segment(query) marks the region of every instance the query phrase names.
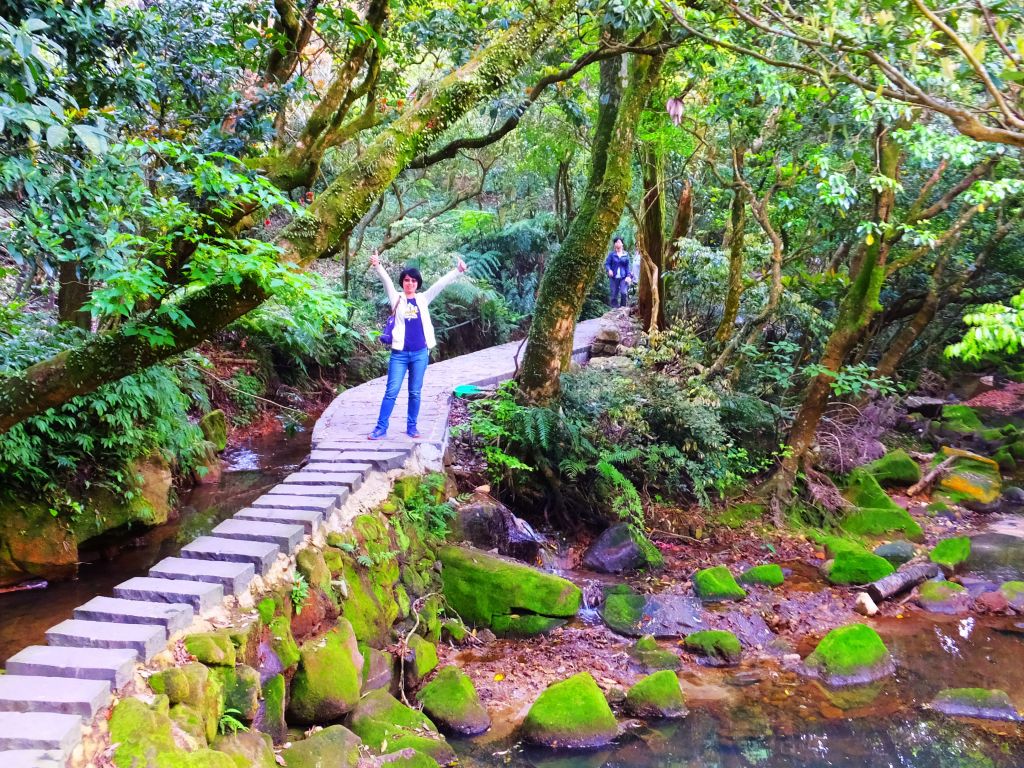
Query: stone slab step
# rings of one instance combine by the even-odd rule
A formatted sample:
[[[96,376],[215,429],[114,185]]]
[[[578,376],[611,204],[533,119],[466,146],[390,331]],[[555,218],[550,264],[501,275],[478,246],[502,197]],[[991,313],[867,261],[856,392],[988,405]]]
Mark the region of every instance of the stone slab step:
[[[39,712],[74,715],[91,718],[111,701],[110,683],[104,680],[76,679],[61,677],[27,676],[7,674],[0,676],[0,712]]]
[[[228,519],[220,523],[211,533],[220,538],[266,542],[276,544],[284,551],[289,554],[293,552],[305,535],[305,528],[301,525],[275,522],[253,521],[242,519]]]
[[[44,713],[28,713],[0,712],[0,750],[55,750],[65,758],[81,740],[82,717],[75,715]]]
[[[324,472],[302,471],[288,475],[281,484],[274,488],[287,488],[290,484],[310,486],[324,485],[329,487],[334,486],[347,486],[353,493],[361,487],[363,480],[363,474],[358,472]]]
[[[376,468],[374,464],[364,461],[357,462],[353,461],[343,462],[319,462],[310,462],[302,467],[302,471],[311,472],[319,472],[342,473],[346,474],[357,473],[363,476]]]
[[[191,559],[179,557],[169,557],[162,560],[150,569],[149,575],[156,578],[195,581],[220,584],[227,595],[241,595],[247,590],[255,575],[255,566],[250,563]]]
[[[389,453],[399,451],[410,451],[413,444],[409,438],[397,438],[392,440],[386,439],[375,441],[370,441],[364,437],[351,439],[337,438],[317,444],[313,452],[322,451],[344,451],[359,450],[374,453]]]
[[[115,689],[119,689],[132,678],[136,662],[136,652],[131,649],[84,648],[53,646],[28,646],[6,661],[7,674],[56,677],[107,681]]]
[[[310,455],[310,463],[306,466],[311,468],[314,464],[325,463],[368,463],[380,470],[385,471],[402,467],[411,454],[411,450],[373,451],[358,449],[336,451],[330,450],[313,450]]]
[[[194,612],[192,605],[184,603],[169,603],[107,597],[100,596],[75,609],[73,613],[74,618],[79,619],[120,623],[155,624],[165,626],[169,635],[187,628],[193,620]]]
[[[66,762],[64,756],[57,751],[43,750],[9,750],[0,752],[0,765],[4,768],[65,768]]]
[[[46,638],[49,645],[83,648],[124,648],[134,650],[141,661],[146,661],[166,646],[167,632],[162,626],[154,625],[111,623],[69,619],[45,631]]]
[[[323,515],[319,511],[305,510],[260,508],[254,508],[250,507],[241,510],[234,515],[234,519],[301,525],[306,534],[312,534],[324,521]]]
[[[281,549],[276,545],[269,543],[203,536],[182,548],[179,553],[182,558],[251,563],[260,575],[265,575],[270,569]]]
[[[268,494],[254,500],[251,504],[252,507],[303,509],[321,512],[325,517],[335,510],[338,505],[334,500],[328,497],[304,496],[281,494],[274,495]]]
[[[267,491],[267,496],[277,496],[320,497],[331,499],[337,507],[343,504],[350,494],[350,488],[343,484],[325,485],[290,483],[283,483]]]
[[[134,577],[116,586],[113,591],[117,597],[133,600],[163,603],[188,603],[196,613],[202,614],[219,606],[223,600],[224,594],[223,587],[219,584],[208,582],[199,582],[149,577]]]

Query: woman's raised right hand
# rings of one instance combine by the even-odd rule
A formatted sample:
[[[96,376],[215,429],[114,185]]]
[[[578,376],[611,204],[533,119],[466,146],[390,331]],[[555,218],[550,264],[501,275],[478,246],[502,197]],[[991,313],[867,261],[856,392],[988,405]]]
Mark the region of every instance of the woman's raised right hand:
[[[370,262],[373,267],[378,267],[380,263],[380,260],[378,251],[374,250],[370,257]]]

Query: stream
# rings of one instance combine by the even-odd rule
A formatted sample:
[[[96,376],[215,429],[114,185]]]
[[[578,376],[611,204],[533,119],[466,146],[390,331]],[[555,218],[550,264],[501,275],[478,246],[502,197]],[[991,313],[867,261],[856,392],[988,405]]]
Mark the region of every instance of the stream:
[[[223,473],[219,482],[199,485],[181,494],[177,505],[178,517],[165,525],[107,541],[86,542],[81,549],[82,562],[77,580],[51,583],[44,589],[32,589],[0,594],[0,660],[7,659],[26,646],[45,643],[45,630],[70,617],[74,609],[97,595],[110,595],[117,584],[135,576],[145,575],[151,566],[166,557],[175,555],[186,544],[211,530],[221,521],[243,508],[290,474],[309,453],[311,432],[306,431],[289,438],[281,434],[252,440],[227,450],[223,457]]]

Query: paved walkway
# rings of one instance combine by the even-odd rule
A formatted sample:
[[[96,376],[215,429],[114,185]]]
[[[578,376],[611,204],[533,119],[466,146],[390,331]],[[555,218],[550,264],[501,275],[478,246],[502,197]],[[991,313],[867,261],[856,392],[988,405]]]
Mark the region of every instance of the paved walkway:
[[[148,576],[132,578],[115,587],[112,597],[97,597],[75,609],[71,618],[46,631],[47,646],[30,646],[7,660],[0,682],[0,768],[60,768],[70,760],[80,766],[87,758],[81,745],[83,733],[112,700],[112,694],[136,678],[138,669],[199,620],[221,610],[228,601],[250,606],[255,592],[288,578],[294,567],[294,550],[310,541],[322,542],[327,530],[344,530],[355,515],[384,499],[395,476],[441,467],[448,436],[448,420],[452,390],[460,384],[493,385],[514,375],[518,341],[428,366],[420,419],[421,438],[414,441],[403,434],[407,398],[401,394],[392,421],[394,437],[371,443],[365,438],[376,420],[385,385],[384,377],[353,388],[338,396],[315,426],[310,461],[245,509],[151,568]],[[579,324],[574,342],[574,358],[584,360],[602,321],[594,320]]]

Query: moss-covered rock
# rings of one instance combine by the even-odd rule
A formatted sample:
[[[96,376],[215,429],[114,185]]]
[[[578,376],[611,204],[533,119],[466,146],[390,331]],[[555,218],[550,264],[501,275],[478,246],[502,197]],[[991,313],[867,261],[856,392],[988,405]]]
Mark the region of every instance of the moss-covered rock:
[[[856,541],[838,536],[833,536],[822,534],[818,532],[812,532],[810,538],[822,546],[827,558],[833,559],[841,552],[863,552],[867,551],[863,545]]]
[[[319,589],[328,596],[332,596],[333,592],[331,582],[331,572],[327,564],[322,551],[314,547],[306,547],[296,552],[296,570],[303,576],[310,587]]]
[[[963,586],[947,581],[929,581],[924,583],[918,588],[917,601],[920,606],[926,610],[934,613],[957,614],[966,612],[969,606],[969,595]]]
[[[776,564],[763,564],[748,569],[741,574],[739,581],[744,584],[759,585],[773,587],[781,586],[784,582],[784,575],[780,566]]]
[[[871,583],[894,572],[894,567],[888,560],[866,551],[849,550],[838,553],[827,569],[827,578],[832,584],[851,585],[859,585]]]
[[[530,637],[547,633],[566,624],[568,620],[532,614],[495,615],[490,627],[497,635],[502,637],[519,638]]]
[[[184,638],[185,649],[200,662],[209,666],[219,666],[234,667],[236,663],[236,650],[229,633],[225,631],[192,634]]]
[[[653,636],[648,635],[640,638],[626,650],[629,656],[645,668],[655,670],[677,670],[681,665],[681,660],[676,654],[661,647]]]
[[[437,648],[433,643],[419,635],[412,635],[409,639],[407,644],[409,656],[406,661],[406,675],[416,685],[438,666]]]
[[[626,696],[625,711],[632,716],[646,718],[677,718],[685,716],[688,712],[677,676],[673,671],[663,670],[643,678],[630,688]]]
[[[390,631],[400,612],[395,593],[395,588],[399,574],[397,561],[393,558],[374,560],[370,567],[360,566],[355,556],[344,552],[341,557],[342,567],[339,576],[346,586],[347,594],[342,602],[341,613],[352,625],[358,640],[374,647],[383,647],[390,640]],[[374,516],[364,515],[356,520],[363,519],[362,530],[370,542],[369,551],[375,552],[394,551],[386,548],[391,545],[378,538],[369,538],[370,534],[380,532],[376,525],[380,523]]]
[[[602,619],[612,630],[621,634],[630,635],[637,634],[636,631],[643,619],[647,598],[636,592],[627,585],[617,585],[605,590],[605,598],[601,608]]]
[[[963,435],[973,434],[980,431],[984,428],[980,419],[974,409],[968,406],[959,404],[945,405],[942,410],[941,426],[945,430]]]
[[[179,753],[173,734],[173,723],[169,715],[168,698],[159,695],[152,708],[137,698],[124,698],[113,707],[109,722],[110,738],[113,745],[112,761],[117,768],[158,768],[158,759],[174,756]]]
[[[214,450],[219,453],[225,450],[227,442],[227,423],[225,415],[223,411],[219,409],[215,409],[202,417],[199,421],[198,425],[203,434],[204,438],[213,445]]]
[[[929,554],[929,559],[949,571],[953,571],[966,562],[970,554],[971,548],[970,537],[956,537],[940,540]]]
[[[178,704],[171,707],[170,712],[171,719],[180,731],[190,737],[191,741],[188,746],[194,749],[202,745],[208,744],[210,735],[207,729],[207,725],[202,714],[191,706],[184,704]],[[217,734],[215,726],[213,735]]]
[[[875,476],[864,467],[860,467],[850,473],[844,493],[845,498],[856,507],[864,509],[904,511],[889,496],[881,486]]]
[[[707,602],[741,600],[746,597],[746,591],[739,586],[731,573],[726,566],[720,565],[698,571],[693,578],[694,589],[698,597],[703,601]]]
[[[422,713],[407,707],[384,690],[374,690],[364,696],[350,716],[350,728],[369,746],[379,752],[385,744],[389,752],[409,748],[425,753],[442,765],[450,765],[456,761],[455,753],[438,732],[432,721]]]
[[[861,508],[847,514],[841,523],[843,529],[855,534],[865,536],[889,536],[895,533],[900,533],[913,541],[920,541],[924,539],[922,527],[910,515],[906,510],[894,505],[895,508]]]
[[[1006,600],[1009,607],[1018,612],[1024,613],[1024,581],[1008,581],[1000,585],[999,591]]]
[[[993,455],[993,459],[997,462],[1000,470],[1005,473],[1010,474],[1014,473],[1017,468],[1017,462],[1009,448],[1004,446],[996,451]]]
[[[728,506],[718,517],[718,521],[723,525],[731,529],[739,529],[749,522],[763,518],[766,513],[767,509],[764,504],[756,503],[742,503]]]
[[[931,703],[930,707],[947,715],[1015,722],[1022,722],[1024,719],[1005,691],[975,688],[942,689]]]
[[[298,646],[292,633],[291,622],[287,616],[280,615],[273,618],[267,626],[269,634],[271,650],[277,655],[281,665],[286,670],[298,663],[300,656]]]
[[[221,667],[215,668],[213,672],[219,679],[223,689],[225,710],[234,710],[237,718],[247,723],[251,723],[255,717],[258,710],[261,690],[260,676],[257,670],[247,665],[239,665],[233,669]]]
[[[894,666],[890,653],[875,630],[863,624],[852,624],[834,629],[825,636],[805,661],[805,668],[811,673],[821,678],[825,684],[836,687],[869,683],[887,676],[892,673]]]
[[[606,529],[588,548],[584,554],[583,565],[588,569],[604,573],[620,573],[645,568],[661,568],[664,564],[664,559],[660,552],[649,539],[638,533],[628,523],[619,523]]]
[[[334,725],[315,732],[306,738],[292,743],[288,749],[283,750],[281,754],[287,768],[356,768],[359,762],[361,741],[357,735],[341,725]]]
[[[205,733],[204,742],[211,741],[216,734],[220,717],[224,709],[224,691],[219,677],[203,664],[193,663],[171,668],[151,676],[149,682],[155,693],[167,695],[170,704],[188,706],[202,722],[201,732]],[[182,713],[181,718],[187,722],[188,713]]]
[[[982,504],[989,504],[997,500],[1001,493],[1001,478],[998,463],[989,458],[967,451],[943,446],[942,455],[935,458],[936,464],[949,457],[956,458],[949,472],[939,480],[938,487],[957,503],[974,502]]]
[[[285,717],[285,712],[287,701],[287,684],[283,675],[279,674],[270,678],[263,684],[262,691],[263,702],[258,715],[253,724],[255,729],[270,736],[275,744],[280,744],[287,740],[287,725]]]
[[[438,763],[428,755],[411,748],[407,748],[386,754],[377,758],[380,768],[438,768]]]
[[[212,746],[216,751],[226,753],[234,762],[236,768],[278,768],[270,736],[254,731],[238,731],[238,732],[221,736],[216,739]]]
[[[481,703],[471,679],[455,666],[445,666],[436,677],[422,688],[417,695],[417,700],[422,704],[424,713],[435,723],[444,730],[462,735],[474,735],[482,733],[490,727],[490,717]]]
[[[897,567],[913,559],[916,553],[914,545],[909,542],[899,540],[880,545],[872,551],[874,554],[884,558]]]
[[[352,627],[345,619],[341,618],[333,629],[320,639],[307,642],[301,647],[299,667],[293,679],[288,709],[289,722],[312,724],[330,722],[337,719],[354,708],[359,700],[361,690],[363,662]]]
[[[582,672],[566,680],[549,686],[532,705],[522,725],[522,734],[525,740],[531,743],[549,747],[568,748],[589,748],[609,743],[617,736],[618,728],[615,718],[602,692],[590,674]]]
[[[891,451],[881,458],[863,466],[863,469],[873,475],[881,486],[902,485],[909,486],[919,481],[922,476],[920,466],[902,448]]]
[[[473,549],[447,546],[440,549],[438,555],[443,565],[442,580],[444,595],[452,607],[465,621],[481,626],[493,627],[496,619],[503,616],[534,614],[539,616],[558,619],[572,617],[578,612],[582,596],[578,587],[568,581],[511,560],[487,554]]]
[[[704,630],[685,636],[684,647],[690,652],[716,660],[732,664],[740,661],[742,651],[740,642],[732,632],[721,630]]]
[[[363,656],[364,662],[362,680],[362,693],[377,689],[390,689],[393,677],[394,659],[391,653],[383,651],[364,645],[360,645],[360,651]]]

